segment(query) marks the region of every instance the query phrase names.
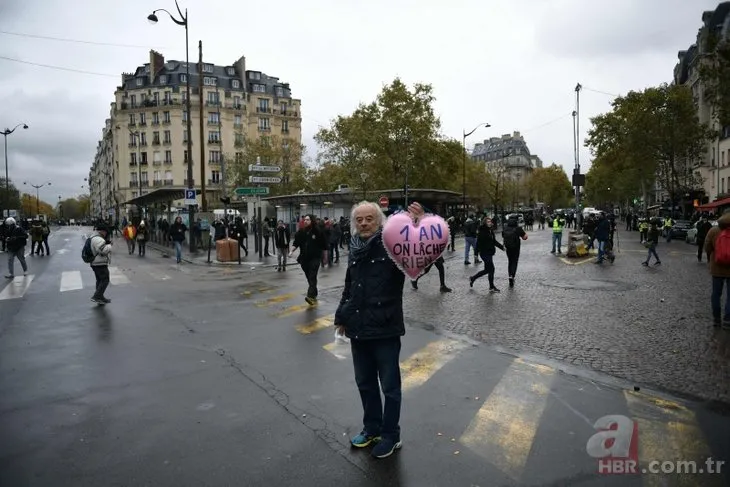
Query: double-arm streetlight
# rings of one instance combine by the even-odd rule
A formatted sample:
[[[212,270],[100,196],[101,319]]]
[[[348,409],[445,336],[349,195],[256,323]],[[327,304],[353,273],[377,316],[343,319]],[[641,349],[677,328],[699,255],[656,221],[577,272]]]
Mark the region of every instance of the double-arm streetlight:
[[[8,159],[7,140],[7,136],[13,133],[17,128],[22,127],[27,130],[30,127],[25,123],[21,123],[10,129],[7,128],[1,132],[4,137],[4,144],[5,166],[5,205],[9,207],[4,209],[9,210],[10,200],[9,185]]]
[[[488,123],[481,123],[469,132],[463,131],[463,144],[462,142],[463,150],[463,208],[466,213],[466,162],[467,158],[466,151],[466,138],[472,134],[478,129],[483,127],[488,128],[492,126]]]
[[[23,185],[28,185],[36,189],[36,216],[40,215],[39,202],[40,202],[39,197],[39,189],[45,186],[51,186],[51,182],[47,182],[40,185],[29,184],[28,182],[24,182]]]
[[[189,58],[188,37],[188,19],[187,8],[183,14],[176,0],[175,3],[180,19],[178,19],[168,11],[164,9],[156,9],[148,16],[148,20],[154,24],[158,22],[157,12],[163,12],[167,13],[173,22],[185,28],[186,69],[186,90],[187,94],[186,99],[187,121],[187,152],[188,156],[187,165],[187,188],[194,190],[193,171],[192,133],[191,124],[192,119],[191,106],[191,99]],[[189,222],[191,229],[194,221],[195,205],[189,205]],[[196,243],[191,233],[189,241],[191,253],[196,251]],[[202,93],[200,93],[200,101],[202,104]]]

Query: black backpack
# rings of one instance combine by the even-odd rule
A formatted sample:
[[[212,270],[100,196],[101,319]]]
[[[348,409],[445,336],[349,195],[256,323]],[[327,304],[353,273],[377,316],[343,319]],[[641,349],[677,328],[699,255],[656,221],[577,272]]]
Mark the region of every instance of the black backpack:
[[[88,237],[82,249],[81,255],[82,259],[85,263],[92,263],[95,257],[91,245],[91,241],[93,237]]]
[[[516,248],[520,246],[519,227],[506,227],[502,233],[504,244],[506,248]]]

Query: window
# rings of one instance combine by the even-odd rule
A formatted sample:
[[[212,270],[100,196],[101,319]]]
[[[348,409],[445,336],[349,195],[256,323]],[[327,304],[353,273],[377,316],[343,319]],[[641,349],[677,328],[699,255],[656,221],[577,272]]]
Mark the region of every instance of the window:
[[[270,128],[270,122],[269,118],[259,118],[259,122],[258,124],[259,130],[269,130]]]
[[[173,177],[172,175],[172,171],[166,171],[165,174],[165,180],[168,181],[172,181]]]
[[[254,84],[253,86],[253,90],[254,92],[265,93],[266,91],[266,86],[264,85],[258,84]]]
[[[140,113],[139,116],[140,121],[140,125],[146,125],[146,114],[144,113]]]
[[[282,120],[282,132],[284,133],[289,133],[288,120],[284,120],[283,122]]]
[[[168,151],[165,151],[165,162],[167,163],[171,163],[172,161],[172,153],[170,150],[166,150]]]
[[[157,112],[153,112],[152,115],[152,124],[157,125],[159,124],[159,113]]]
[[[171,120],[169,111],[165,111],[164,113],[163,111],[163,123],[170,123]]]
[[[249,79],[254,80],[260,80],[261,78],[261,73],[259,72],[249,72]]]
[[[282,103],[281,102],[280,109],[281,114],[286,114],[287,112],[287,105],[286,103]]]
[[[227,73],[230,77],[231,76],[235,75],[235,69],[232,67],[228,67],[227,69]]]
[[[167,76],[165,75],[160,75],[159,82],[160,80],[160,84],[165,85],[167,82]]]
[[[141,87],[139,86],[143,86],[144,82],[144,79],[142,78],[137,78],[136,81],[136,86]]]
[[[137,138],[135,134],[130,133],[129,136],[129,140],[130,140],[129,144],[133,146],[137,145],[136,144]]]
[[[220,131],[209,131],[209,142],[220,142]]]
[[[139,175],[135,172],[130,174],[132,183],[133,182],[137,182],[138,176]]]
[[[159,92],[154,92],[153,96],[154,106],[160,105],[159,104]]]
[[[136,124],[135,119],[135,114],[129,114],[129,123],[130,125],[134,125]]]
[[[235,162],[237,163],[241,163],[243,160],[243,152],[236,152],[235,155]]]
[[[131,153],[131,158],[130,160],[131,164],[136,164],[137,162],[137,154],[135,153]]]
[[[216,86],[216,82],[217,82],[216,78],[212,77],[204,77],[203,81],[205,82],[203,84],[207,86]]]
[[[153,144],[160,144],[160,135],[158,131],[154,131],[156,132],[153,132]]]
[[[131,107],[136,107],[137,105],[136,95],[131,95],[130,100]]]
[[[171,143],[171,132],[170,130],[166,130],[165,132],[164,130],[164,143],[168,144]]]
[[[183,111],[182,114],[182,120],[185,122],[187,122],[188,118],[188,113],[187,111]]]
[[[183,91],[182,94],[182,104],[185,105],[187,101],[187,91]]]
[[[234,96],[233,99],[233,107],[236,108],[240,108],[242,107],[241,98],[240,96]]]
[[[183,83],[187,83],[187,75],[185,74],[181,74],[180,77],[180,82]]]
[[[235,144],[238,146],[244,144],[244,135],[240,133],[235,133]]]
[[[284,91],[282,87],[277,87],[276,90],[276,96],[279,97],[283,97],[284,95]]]
[[[142,132],[140,135],[140,144],[143,145],[147,145],[146,134],[147,133]]]
[[[220,182],[220,171],[214,171],[211,171],[211,180],[213,184],[219,184]]]
[[[269,101],[268,99],[260,98],[259,101],[259,112],[268,113],[269,111]]]
[[[220,151],[211,150],[210,152],[209,150],[209,162],[214,163],[220,163]]]
[[[210,104],[218,104],[219,100],[219,95],[218,93],[214,91],[210,91],[207,96],[209,105]]]
[[[242,116],[240,115],[235,115],[234,118],[234,125],[238,126],[242,125]]]
[[[212,73],[214,69],[214,66],[211,64],[204,64],[202,70],[204,72],[208,73]]]
[[[161,155],[160,151],[154,151],[153,154],[153,163],[157,164],[161,163]]]
[[[188,133],[187,129],[184,129],[183,132],[183,142],[187,142],[188,140]]]
[[[232,80],[232,88],[237,89],[241,88],[240,87],[240,81],[238,80]]]
[[[167,104],[171,104],[172,101],[171,92],[167,91],[164,94],[164,103]]]
[[[153,174],[153,180],[156,181],[160,181],[161,179],[161,175],[160,171],[154,171]]]
[[[208,122],[213,124],[217,124],[220,123],[220,119],[219,114],[218,112],[209,112],[208,118]]]
[[[184,152],[184,163],[188,163],[188,152],[186,149]]]
[[[141,175],[140,179],[142,183],[147,182],[148,182],[148,174],[145,170],[144,172],[141,172],[140,177]]]
[[[132,198],[136,198],[138,195],[137,191],[133,191],[132,194]]]
[[[142,152],[140,153],[141,159],[141,164],[146,164],[148,163],[147,156],[147,152]]]

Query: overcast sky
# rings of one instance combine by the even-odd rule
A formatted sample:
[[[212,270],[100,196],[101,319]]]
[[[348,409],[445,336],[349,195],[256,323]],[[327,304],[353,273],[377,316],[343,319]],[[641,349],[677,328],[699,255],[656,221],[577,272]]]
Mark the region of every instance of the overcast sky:
[[[280,0],[274,3],[253,4],[220,0],[181,0],[181,8],[189,8],[191,59],[197,59],[197,41],[202,38],[205,61],[228,65],[245,54],[248,68],[265,72],[290,83],[295,97],[302,99],[303,139],[311,156],[317,155],[312,136],[338,114],[350,114],[359,102],[371,102],[384,85],[398,76],[409,84],[420,82],[433,84],[444,135],[456,138],[483,121],[493,126],[477,130],[467,141],[467,147],[487,138],[519,130],[524,134],[530,150],[548,164],[556,161],[570,174],[574,166],[571,112],[575,105],[574,87],[578,81],[586,88],[581,96],[580,129],[584,139],[591,117],[609,109],[612,97],[595,91],[618,94],[671,80],[678,53],[695,41],[703,10],[713,10],[719,2],[708,0],[431,0]],[[8,136],[10,175],[15,184],[52,182],[53,187],[41,190],[42,199],[52,202],[88,191],[83,186],[122,71],[130,72],[149,60],[149,48],[159,49],[167,59],[184,59],[184,31],[163,15],[155,26],[145,20],[152,7],[175,11],[174,0],[129,0],[122,2],[91,0],[41,1],[0,1],[0,31],[135,46],[123,47],[52,41],[0,33],[0,57],[105,74],[100,76],[45,68],[0,59],[0,129],[26,121],[31,129]],[[591,157],[585,148],[580,157],[585,173]]]

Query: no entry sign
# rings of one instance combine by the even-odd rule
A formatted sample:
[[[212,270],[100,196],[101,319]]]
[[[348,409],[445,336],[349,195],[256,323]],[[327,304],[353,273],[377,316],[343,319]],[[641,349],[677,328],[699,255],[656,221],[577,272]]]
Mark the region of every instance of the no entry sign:
[[[382,195],[384,196],[380,196],[379,200],[379,204],[381,208],[387,208],[389,205],[389,200],[386,196]]]

